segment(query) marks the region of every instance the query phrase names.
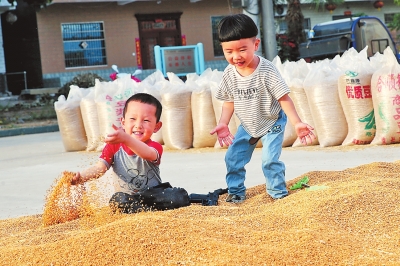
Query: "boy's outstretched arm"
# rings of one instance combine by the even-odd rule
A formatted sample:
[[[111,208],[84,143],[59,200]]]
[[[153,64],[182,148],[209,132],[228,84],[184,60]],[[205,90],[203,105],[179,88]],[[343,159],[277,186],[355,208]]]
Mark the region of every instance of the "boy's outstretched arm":
[[[222,107],[222,111],[219,123],[218,124],[209,134],[213,134],[217,133],[219,143],[222,148],[224,144],[228,146],[232,144],[234,137],[230,132],[228,125],[233,114],[234,110],[234,103],[232,102],[224,102]]]
[[[91,167],[88,168],[81,172],[77,172],[75,175],[72,179],[71,184],[73,185],[82,184],[92,179],[98,178],[104,174],[107,170],[107,168],[103,161],[98,161],[96,164]]]
[[[313,132],[314,128],[307,124],[302,122],[299,116],[298,115],[292,100],[291,99],[288,94],[286,94],[278,100],[283,110],[287,116],[294,127],[297,135],[300,140],[302,144],[307,145],[309,140],[310,145],[312,143],[313,139],[315,139],[316,138]]]

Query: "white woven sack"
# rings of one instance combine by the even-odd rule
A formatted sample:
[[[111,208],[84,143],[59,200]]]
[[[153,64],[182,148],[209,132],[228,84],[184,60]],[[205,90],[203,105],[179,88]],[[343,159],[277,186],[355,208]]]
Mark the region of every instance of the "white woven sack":
[[[210,131],[216,127],[216,123],[212,100],[212,94],[210,89],[210,85],[202,80],[192,81],[188,79],[186,82],[186,86],[193,86],[194,88],[192,92],[191,99],[192,118],[193,124],[193,147],[195,148],[214,147],[215,143],[217,139],[216,134],[212,135],[211,136]]]
[[[101,137],[99,125],[99,121],[97,111],[96,103],[94,99],[95,93],[93,88],[89,88],[89,94],[83,98],[80,103],[80,108],[83,121],[88,143],[87,146],[86,151],[95,151],[100,144],[101,146]]]
[[[113,123],[121,123],[118,121],[114,121],[118,118],[111,116],[111,107],[107,103],[106,98],[108,97],[113,98],[109,95],[114,95],[118,91],[118,87],[116,81],[102,82],[96,79],[95,84],[95,101],[98,118],[99,124],[99,130],[101,141],[95,151],[102,151],[105,145],[103,141],[107,134],[111,133]],[[117,125],[120,126],[120,124]]]
[[[303,59],[296,62],[285,61],[285,63],[280,65],[278,60],[276,61],[278,69],[285,80],[291,91],[289,95],[293,102],[296,110],[302,122],[306,123],[313,127],[314,127],[314,123],[308,103],[307,97],[303,85],[304,81],[308,74],[310,70],[310,64]],[[311,141],[308,145],[317,145],[319,144],[316,132],[314,129],[313,133],[317,137]],[[292,147],[304,146],[296,136],[296,140],[292,143]],[[287,123],[290,123],[289,118]],[[293,128],[294,131],[293,125],[291,125]]]
[[[67,100],[62,94],[54,104],[55,109],[60,132],[62,139],[64,148],[66,152],[77,151],[81,151],[86,149],[87,145],[87,139],[85,130],[81,114],[80,106],[80,102],[85,93],[84,89],[71,85],[69,94]]]
[[[376,130],[376,134],[371,144],[378,145],[383,145],[400,143],[400,92],[399,94],[400,88],[397,78],[400,74],[400,66],[395,62],[390,57],[394,57],[393,53],[388,52],[385,49],[384,53],[384,57],[389,57],[386,63],[392,60],[393,64],[387,64],[373,74],[371,82],[373,103],[375,114]]]
[[[339,71],[336,67],[335,62],[336,59],[331,60],[324,60],[311,69],[304,82],[304,86],[311,112],[315,124],[315,128],[318,133],[318,140],[321,147],[337,146],[342,144],[347,135],[347,124],[340,101],[338,91],[338,83]]]
[[[391,47],[387,47],[384,52],[383,55],[378,53],[371,57],[371,62],[376,70],[373,75],[371,81],[372,96],[375,115],[376,129],[376,134],[371,144],[378,145],[382,145],[395,143],[399,143],[400,139],[399,135],[400,129],[399,125],[400,121],[400,113],[398,97],[396,93],[400,89],[394,79],[399,73],[399,66],[396,58],[390,48]]]
[[[117,126],[118,128],[122,127],[121,123],[121,119],[123,115],[123,111],[125,104],[126,100],[131,96],[138,91],[138,83],[131,79],[130,75],[126,75],[111,82],[100,82],[96,79],[95,90],[96,94],[95,95],[96,106],[98,115],[100,132],[102,138],[113,132],[114,132],[113,125]],[[101,151],[105,145],[103,142],[97,149],[97,151]]]
[[[142,91],[143,93],[147,93],[153,96],[159,100],[161,102],[162,102],[161,93],[160,93],[162,86],[163,88],[163,83],[167,82],[169,82],[165,80],[164,76],[160,70],[158,70],[153,73],[145,78],[142,82],[138,83],[139,89],[139,91]],[[162,146],[164,143],[162,133],[162,129],[152,135],[151,139],[161,144]],[[161,117],[159,121],[163,122]]]
[[[169,73],[168,76],[170,81],[168,86],[162,88],[161,94],[163,107],[162,118],[163,123],[162,130],[164,143],[167,148],[174,149],[188,149],[192,147],[193,139],[193,127],[191,111],[191,97],[192,91],[188,90],[180,79]]]
[[[375,121],[371,90],[371,80],[372,74],[368,74],[364,75],[349,71],[347,75],[343,75],[339,78],[338,87],[340,100],[346,119],[348,127],[348,133],[342,145],[346,146],[367,144],[371,143],[375,135]]]

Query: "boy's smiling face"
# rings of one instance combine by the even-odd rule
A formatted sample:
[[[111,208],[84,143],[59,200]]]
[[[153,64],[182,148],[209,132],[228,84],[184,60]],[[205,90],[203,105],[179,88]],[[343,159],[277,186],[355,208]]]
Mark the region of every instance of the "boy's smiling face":
[[[222,42],[221,44],[225,57],[229,64],[234,65],[240,74],[245,75],[251,74],[258,65],[258,60],[254,60],[255,56],[254,53],[258,50],[260,39],[253,37],[255,38],[249,38],[232,41],[226,42]]]
[[[152,134],[157,132],[161,128],[162,122],[157,122],[156,115],[156,107],[152,105],[136,101],[132,101],[128,103],[127,110],[125,116],[121,119],[121,123],[126,133],[138,140],[145,142],[151,138]]]

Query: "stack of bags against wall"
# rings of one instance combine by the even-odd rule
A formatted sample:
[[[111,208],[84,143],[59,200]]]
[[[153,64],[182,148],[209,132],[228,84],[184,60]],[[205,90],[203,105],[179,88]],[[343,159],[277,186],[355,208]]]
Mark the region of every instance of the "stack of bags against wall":
[[[368,144],[372,141],[375,135],[374,109],[371,91],[371,78],[374,71],[368,58],[367,53],[367,47],[358,53],[354,48],[351,48],[341,56],[340,61],[341,74],[338,81],[338,89],[341,105],[347,122],[348,132],[346,137],[341,144],[345,146]]]
[[[291,91],[289,95],[293,102],[297,112],[300,118],[303,122],[308,124],[314,127],[314,123],[311,114],[306,95],[303,86],[303,82],[308,73],[309,69],[307,63],[302,59],[296,62],[285,61],[283,65],[278,55],[273,61],[276,66],[284,79],[286,83],[289,87]],[[284,141],[282,146],[284,147],[293,146],[291,147],[303,146],[298,138],[296,133],[294,127],[288,119],[285,129]],[[307,145],[318,145],[318,140],[317,138]],[[317,136],[315,129],[313,133]]]
[[[81,114],[80,103],[82,98],[88,95],[89,89],[85,89],[72,85],[67,99],[62,94],[54,104],[55,109],[60,132],[62,139],[64,148],[66,152],[74,151],[78,151],[85,150],[88,142]]]
[[[96,79],[94,103],[96,107],[93,111],[97,111],[97,118],[100,138],[97,135],[98,145],[95,151],[101,151],[104,147],[105,143],[103,142],[103,138],[114,130],[112,127],[113,124],[120,128],[121,126],[121,119],[123,116],[123,111],[126,100],[136,93],[146,93],[150,94],[156,98],[161,102],[161,98],[160,89],[166,81],[161,71],[157,71],[147,77],[142,82],[137,82],[130,77],[130,75],[122,75],[112,82],[101,82]],[[152,140],[159,142],[160,144],[164,144],[161,130],[152,135]],[[93,119],[95,121],[94,116]]]
[[[399,80],[400,74],[400,66],[390,47],[387,47],[383,54],[375,54],[371,59],[372,66],[375,70],[372,76],[371,83],[372,97],[375,117],[376,129],[376,135],[370,144],[381,145],[400,143],[400,84]]]
[[[348,129],[347,124],[342,107],[340,102],[338,90],[338,79],[341,73],[338,64],[341,56],[337,56],[331,60],[327,59],[309,64],[309,71],[304,80],[303,86],[306,94],[316,132],[318,132],[318,141],[321,147],[325,147],[341,145],[347,135]]]

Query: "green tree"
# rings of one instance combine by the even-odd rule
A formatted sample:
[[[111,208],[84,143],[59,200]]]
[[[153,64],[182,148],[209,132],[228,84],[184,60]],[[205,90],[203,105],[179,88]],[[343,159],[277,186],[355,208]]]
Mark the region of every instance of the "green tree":
[[[279,36],[278,40],[278,44],[280,48],[278,54],[282,62],[287,60],[292,61],[297,61],[299,55],[299,44],[306,40],[303,25],[304,17],[301,10],[301,5],[299,0],[287,0],[288,6],[287,13],[285,19],[288,28],[286,34]]]
[[[392,30],[396,30],[396,31],[400,30],[400,13],[396,13],[395,15],[394,13],[393,20],[389,23],[388,27]],[[396,5],[400,5],[400,0],[394,0],[394,2]]]

